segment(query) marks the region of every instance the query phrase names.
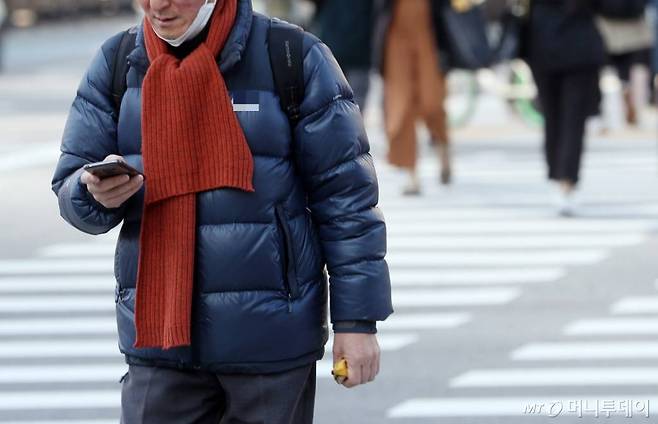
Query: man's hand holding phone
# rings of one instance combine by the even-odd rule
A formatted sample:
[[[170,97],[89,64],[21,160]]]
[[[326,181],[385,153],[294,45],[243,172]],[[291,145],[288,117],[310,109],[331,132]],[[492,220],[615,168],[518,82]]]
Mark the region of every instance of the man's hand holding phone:
[[[89,192],[94,198],[98,202],[108,209],[117,208],[127,201],[129,198],[140,190],[143,184],[144,179],[143,175],[139,174],[131,177],[128,173],[123,173],[118,175],[101,178],[93,174],[89,170],[85,170],[81,175],[80,179],[82,183],[86,185]],[[117,160],[126,163],[122,156],[115,155],[109,155],[104,160],[104,162]]]

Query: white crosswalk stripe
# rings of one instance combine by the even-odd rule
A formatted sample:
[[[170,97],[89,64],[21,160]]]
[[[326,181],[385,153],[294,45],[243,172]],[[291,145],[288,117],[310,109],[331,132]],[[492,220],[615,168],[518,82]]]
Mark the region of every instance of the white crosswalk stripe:
[[[378,343],[382,351],[394,351],[402,349],[419,341],[419,335],[408,333],[403,334],[382,334],[378,339]],[[333,338],[330,337],[325,347],[325,352],[330,352],[333,347]]]
[[[394,304],[399,307],[443,306],[486,305],[498,305],[507,303],[520,296],[521,291],[515,288],[474,288],[470,289],[439,289],[429,290],[425,289],[413,290],[403,290],[398,289],[393,291],[392,296]]]
[[[83,260],[79,259],[68,260],[38,259],[28,259],[26,260],[0,260],[0,276],[13,275],[34,275],[73,274],[77,275],[84,274],[107,274],[111,275],[113,271],[113,262],[105,259],[100,260],[88,259]]]
[[[570,324],[565,328],[564,333],[571,336],[590,336],[613,335],[619,336],[642,335],[658,335],[658,318],[623,318],[608,318],[579,320]]]
[[[113,311],[115,308],[114,298],[112,295],[102,296],[60,296],[55,295],[47,296],[43,295],[37,296],[13,296],[3,295],[0,299],[0,311],[5,314],[16,313],[27,313],[36,311],[43,312],[68,312],[73,311],[92,312]]]
[[[385,330],[411,330],[428,329],[451,328],[457,327],[471,321],[471,314],[462,312],[430,313],[412,313],[406,312],[404,313],[395,313],[385,321],[378,323],[378,328]],[[386,337],[384,334],[379,337]]]
[[[316,367],[316,375],[318,379],[331,379],[332,377],[331,372],[333,368],[333,360],[325,358],[317,362]]]
[[[391,280],[393,287],[408,286],[451,286],[474,285],[519,285],[548,283],[561,279],[567,273],[561,268],[531,268],[489,268],[467,269],[456,269],[448,268],[439,270],[411,269],[391,269]]]
[[[118,422],[115,420],[106,420],[100,419],[88,420],[84,419],[82,420],[74,419],[68,419],[64,420],[52,421],[54,420],[44,421],[0,421],[3,424],[115,424]]]
[[[406,237],[400,236],[392,238],[389,243],[389,251],[393,253],[400,251],[418,251],[474,249],[478,250],[487,249],[508,249],[512,250],[558,248],[565,249],[584,248],[619,247],[640,244],[645,240],[646,236],[634,234],[629,235],[620,233],[618,234],[589,234],[576,236],[567,234],[557,235],[548,234],[539,236],[528,236],[524,235],[488,237],[475,235],[469,236],[460,236],[450,235],[438,237]]]
[[[611,310],[613,314],[658,314],[658,296],[646,296],[642,297],[630,297],[622,299],[612,305]]]
[[[516,266],[520,267],[527,266],[574,265],[589,265],[604,260],[606,256],[606,251],[593,249],[589,250],[579,249],[580,250],[539,251],[527,251],[521,250],[512,252],[484,251],[459,251],[441,252],[393,253],[388,256],[388,262],[392,268],[413,268],[424,267],[428,268],[461,266],[465,267],[478,266]]]
[[[25,421],[0,421],[3,424],[115,424],[118,422],[115,420],[111,420],[95,419],[91,420],[81,419],[83,420],[75,419],[67,419],[65,420],[59,420],[55,421],[51,420],[45,421]]]
[[[84,319],[78,318],[17,319],[6,319],[0,320],[0,337],[5,336],[41,336],[86,335],[112,335],[116,336],[117,332],[116,321],[112,318],[97,318],[85,317]]]
[[[538,387],[561,386],[599,386],[622,385],[658,385],[658,367],[576,367],[566,368],[524,368],[471,370],[451,380],[451,387]]]
[[[437,208],[427,207],[427,203],[432,203],[432,199],[424,199],[416,203],[426,207],[409,208],[409,201],[413,204],[413,200],[405,199],[394,201],[389,198],[383,198],[381,208],[389,224],[394,225],[398,222],[419,221],[430,223],[436,221],[447,221],[496,220],[501,221],[523,219],[551,219],[554,213],[543,205],[523,208],[475,206],[455,206],[444,208]],[[648,214],[658,215],[658,205],[632,207],[632,211],[642,211]],[[606,206],[607,215],[617,213],[628,213],[630,207]],[[588,215],[589,219],[597,217]],[[563,236],[568,238],[567,233]],[[600,219],[606,215],[602,214]],[[610,230],[614,231],[614,226]]]
[[[114,276],[86,276],[82,277],[78,276],[57,276],[47,275],[39,277],[8,277],[0,278],[0,293],[4,294],[11,293],[18,293],[27,294],[32,293],[36,295],[46,292],[74,292],[78,293],[91,292],[100,292],[109,293],[113,292],[115,284]]]
[[[47,257],[91,257],[98,256],[105,257],[114,255],[116,247],[114,243],[98,243],[94,244],[90,243],[70,243],[68,244],[60,244],[48,246],[39,251],[40,256]]]
[[[495,221],[489,220],[458,222],[436,222],[432,223],[413,221],[406,221],[397,225],[391,225],[390,237],[419,235],[421,236],[453,234],[525,234],[529,233],[542,234],[571,233],[575,232],[582,233],[605,233],[612,228],[620,232],[648,232],[658,228],[658,224],[650,220],[609,220],[603,219],[595,220],[562,221],[547,219],[543,220],[527,220]]]
[[[35,384],[50,383],[81,382],[94,382],[98,383],[109,382],[107,383],[116,382],[128,369],[127,365],[117,361],[119,363],[103,363],[88,365],[62,365],[16,366],[0,366],[0,384],[10,384],[31,383]]]
[[[512,360],[527,361],[543,361],[547,360],[556,361],[584,360],[607,359],[658,359],[658,342],[644,341],[587,341],[585,342],[566,342],[544,343],[536,343],[523,346],[512,352],[510,356]]]
[[[409,199],[405,197],[384,197],[381,202],[382,210],[391,210],[412,209],[416,207],[428,208],[479,207],[485,204],[494,204],[500,207],[512,207],[533,208],[542,211],[537,214],[537,218],[554,218],[554,212],[548,206],[548,193],[545,189],[544,180],[538,180],[535,184],[541,184],[543,190],[536,190],[536,185],[526,192],[511,194],[498,190],[493,195],[482,189],[477,193],[460,193],[458,198],[440,199],[423,198],[417,199]],[[622,219],[630,215],[650,218],[656,215],[655,210],[657,197],[640,193],[611,193],[588,191],[586,198],[586,205],[578,209],[580,219],[603,219],[618,218]],[[488,186],[493,183],[483,181],[482,184]],[[587,203],[600,205],[588,207]],[[506,187],[510,185],[503,182]]]
[[[0,358],[69,358],[84,357],[88,358],[99,357],[109,357],[116,356],[121,358],[118,346],[118,341],[114,338],[98,339],[92,339],[74,338],[65,340],[57,339],[16,341],[10,340],[3,341],[0,345]]]
[[[9,172],[30,166],[52,164],[54,158],[58,157],[59,151],[55,142],[49,142],[41,144],[35,145],[28,148],[24,148],[19,151],[8,154],[5,154],[0,157],[0,172]]]
[[[11,411],[26,410],[30,411],[39,410],[87,409],[102,408],[116,408],[120,406],[120,390],[87,390],[74,391],[58,390],[4,392],[0,398],[0,411]],[[118,381],[119,376],[115,381]]]

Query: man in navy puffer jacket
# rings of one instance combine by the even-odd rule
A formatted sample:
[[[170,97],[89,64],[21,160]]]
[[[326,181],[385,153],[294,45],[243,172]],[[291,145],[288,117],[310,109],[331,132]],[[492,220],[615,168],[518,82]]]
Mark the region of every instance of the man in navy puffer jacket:
[[[224,400],[235,399],[234,404],[213,403],[206,416],[224,415],[228,422],[249,422],[250,414],[265,414],[267,423],[303,423],[312,421],[316,361],[322,358],[328,337],[327,296],[334,331],[333,360],[346,359],[350,368],[346,388],[373,381],[380,368],[375,322],[385,320],[392,312],[389,276],[386,261],[386,230],[383,216],[378,207],[378,183],[362,119],[343,74],[328,48],[311,34],[305,34],[303,44],[305,89],[300,121],[292,126],[279,104],[268,55],[267,34],[271,19],[253,12],[250,0],[237,0],[237,18],[217,62],[234,103],[258,104],[258,108],[235,112],[254,159],[253,192],[217,188],[196,194],[196,240],[191,345],[169,349],[135,348],[135,302],[141,219],[144,209],[144,189],[149,180],[122,176],[99,180],[82,169],[85,164],[117,158],[144,172],[141,151],[141,86],[149,65],[144,39],[144,25],[157,25],[160,17],[168,17],[171,39],[184,35],[197,20],[204,0],[140,0],[147,17],[137,31],[136,46],[128,57],[127,88],[118,115],[113,104],[111,66],[121,35],[108,39],[96,55],[80,85],[67,122],[61,146],[62,151],[52,182],[63,219],[86,234],[104,234],[123,221],[115,253],[116,305],[120,349],[130,367],[123,381],[122,422],[151,422],[133,418],[132,411],[154,401],[152,422],[193,422],[190,415],[182,413],[205,396],[225,391]],[[198,46],[207,30],[171,50],[180,58]]]

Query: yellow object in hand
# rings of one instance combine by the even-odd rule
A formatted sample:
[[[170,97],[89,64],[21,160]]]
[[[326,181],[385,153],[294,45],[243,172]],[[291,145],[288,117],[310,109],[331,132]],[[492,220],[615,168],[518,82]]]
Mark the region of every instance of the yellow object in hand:
[[[470,1],[466,0],[452,0],[451,3],[452,8],[456,11],[460,13],[463,13],[469,10],[471,7]]]
[[[334,380],[339,384],[341,384],[348,379],[348,368],[346,359],[342,359],[335,363],[332,372],[331,372],[334,377]]]

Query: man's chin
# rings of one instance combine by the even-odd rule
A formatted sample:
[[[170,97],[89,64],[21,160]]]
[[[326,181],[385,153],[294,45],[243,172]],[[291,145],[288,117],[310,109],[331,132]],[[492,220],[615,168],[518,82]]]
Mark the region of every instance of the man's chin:
[[[162,30],[161,28],[155,28],[156,31],[160,36],[169,40],[173,40],[177,38],[178,36],[177,34]]]
[[[169,39],[175,39],[179,37],[184,31],[182,31],[172,25],[167,25],[166,23],[162,24],[157,20],[149,20],[154,30],[162,37]]]

